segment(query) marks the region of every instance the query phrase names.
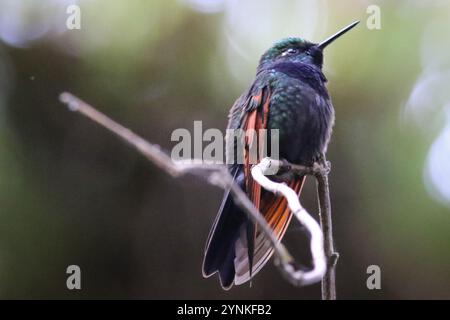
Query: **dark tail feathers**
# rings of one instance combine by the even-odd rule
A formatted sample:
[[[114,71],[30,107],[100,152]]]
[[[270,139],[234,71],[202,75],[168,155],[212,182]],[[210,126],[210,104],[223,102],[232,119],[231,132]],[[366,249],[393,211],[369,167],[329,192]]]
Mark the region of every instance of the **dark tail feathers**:
[[[228,289],[233,285],[235,274],[234,262],[235,256],[235,244],[240,235],[240,231],[243,224],[247,227],[252,224],[248,219],[245,213],[235,204],[231,195],[226,191],[220,208],[212,228],[209,235],[205,251],[203,266],[203,276],[208,277],[218,272],[221,284],[224,289]],[[244,190],[244,173],[241,166],[232,169],[232,174],[240,187]]]

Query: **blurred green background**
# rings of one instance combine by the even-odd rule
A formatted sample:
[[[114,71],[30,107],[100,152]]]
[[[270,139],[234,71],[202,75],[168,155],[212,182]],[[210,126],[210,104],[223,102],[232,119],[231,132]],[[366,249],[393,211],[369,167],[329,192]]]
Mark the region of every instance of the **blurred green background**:
[[[320,299],[320,284],[297,289],[285,282],[271,262],[254,280],[252,288],[246,285],[222,292],[216,278],[202,279],[201,264],[205,241],[222,197],[222,192],[191,177],[173,180],[111,134],[77,114],[71,113],[57,101],[60,92],[68,89],[149,140],[171,150],[171,132],[178,127],[192,130],[194,120],[203,120],[203,128],[225,128],[228,109],[253,78],[260,54],[275,41],[286,36],[300,36],[318,42],[358,18],[363,23],[326,50],[325,69],[337,117],[328,157],[332,164],[331,183],[335,241],[341,257],[337,270],[338,297],[352,299],[407,299],[450,298],[450,90],[450,42],[446,33],[450,26],[450,3],[446,1],[333,1],[189,0],[113,1],[1,0],[0,11],[0,298],[177,298],[208,299],[215,298]],[[304,259],[305,240],[300,228],[294,223],[287,235],[287,246]],[[66,268],[73,263],[82,269],[82,291],[66,290]],[[367,290],[367,266],[379,264],[382,274],[381,290]],[[81,30],[66,29],[67,8],[72,3],[81,7]],[[368,30],[366,8],[373,3],[381,8],[381,30]],[[313,182],[310,178],[302,202],[312,212],[317,212]]]

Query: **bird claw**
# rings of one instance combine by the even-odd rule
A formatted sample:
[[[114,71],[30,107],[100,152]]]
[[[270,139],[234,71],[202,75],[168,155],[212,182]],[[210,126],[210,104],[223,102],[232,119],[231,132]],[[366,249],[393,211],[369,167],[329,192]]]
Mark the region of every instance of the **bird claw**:
[[[326,158],[324,154],[320,154],[322,155],[319,155],[315,162],[313,164],[313,172],[317,175],[328,175],[331,171],[331,164],[330,162],[326,160]]]
[[[325,161],[323,162],[314,162],[313,167],[312,165],[312,170],[315,175],[327,175],[330,173],[331,169],[331,164],[329,161]]]

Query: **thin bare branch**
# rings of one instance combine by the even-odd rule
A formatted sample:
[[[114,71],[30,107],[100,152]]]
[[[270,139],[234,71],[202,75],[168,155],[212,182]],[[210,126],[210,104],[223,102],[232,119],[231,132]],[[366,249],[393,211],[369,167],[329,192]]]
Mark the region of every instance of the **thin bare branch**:
[[[65,92],[60,95],[60,101],[68,106],[71,111],[78,112],[82,114],[120,137],[134,147],[149,160],[162,169],[171,175],[175,177],[183,173],[182,168],[175,165],[167,154],[163,152],[159,146],[154,144],[151,144],[122,125],[114,121],[85,102],[70,93]]]
[[[264,158],[261,162],[253,167],[251,171],[252,176],[257,183],[267,190],[276,194],[280,194],[286,198],[291,211],[298,220],[307,230],[311,237],[310,246],[313,263],[313,269],[308,271],[296,270],[293,265],[285,266],[284,273],[288,275],[288,280],[297,286],[312,284],[322,280],[327,268],[324,250],[323,236],[322,231],[319,225],[311,216],[301,204],[297,193],[286,184],[274,182],[265,176],[265,173],[270,167],[273,171],[273,166],[279,165],[280,161],[273,160],[269,158]],[[309,167],[304,170],[311,170]]]
[[[261,185],[269,190],[282,193],[288,200],[289,205],[296,216],[308,229],[313,236],[311,240],[311,246],[314,262],[314,269],[308,273],[294,269],[294,260],[284,245],[278,241],[264,218],[244,192],[235,182],[225,166],[199,161],[174,161],[157,145],[150,143],[130,130],[111,119],[74,95],[66,92],[60,95],[60,101],[67,105],[70,110],[78,112],[122,138],[126,142],[134,147],[150,161],[172,176],[177,177],[187,174],[192,174],[200,177],[210,184],[217,186],[225,190],[229,190],[236,204],[240,206],[252,221],[258,225],[274,249],[276,264],[286,278],[292,283],[297,286],[319,281],[326,267],[323,256],[324,243],[322,236],[322,232],[315,221],[300,204],[297,195],[295,201],[292,194],[293,190],[282,184],[275,183],[264,176],[264,165],[267,169],[267,162],[252,170],[260,181]],[[284,161],[271,160],[269,165],[277,165],[300,175],[315,175],[318,179],[318,184],[324,188],[318,190],[321,208],[321,212],[331,215],[329,203],[328,183],[325,188],[321,182],[324,176],[327,183],[328,168],[316,163],[313,167],[294,165]],[[331,220],[324,220],[321,214],[322,227],[328,228],[329,234],[325,232],[325,247],[326,257],[329,258],[328,252],[330,247],[327,238],[331,233]],[[329,297],[334,295],[327,293],[322,297]],[[330,252],[334,252],[332,246]]]
[[[322,280],[322,300],[336,300],[336,279],[335,271],[337,262],[339,255],[334,248],[334,244],[332,228],[332,224],[331,205],[329,188],[328,175],[331,169],[330,163],[326,159],[323,154],[319,162],[315,162],[313,166],[309,167],[290,163],[284,160],[272,161],[272,165],[278,166],[284,171],[289,171],[301,176],[306,174],[315,176],[317,183],[317,190],[319,209],[320,223],[324,239],[324,248],[327,264],[327,270],[325,275]]]
[[[335,268],[339,256],[336,251],[335,253],[332,229],[332,225],[331,206],[329,189],[328,174],[316,174],[317,184],[317,192],[318,196],[320,221],[322,230],[324,234],[324,248],[328,263],[327,271],[322,281],[322,300],[336,300],[336,283]]]

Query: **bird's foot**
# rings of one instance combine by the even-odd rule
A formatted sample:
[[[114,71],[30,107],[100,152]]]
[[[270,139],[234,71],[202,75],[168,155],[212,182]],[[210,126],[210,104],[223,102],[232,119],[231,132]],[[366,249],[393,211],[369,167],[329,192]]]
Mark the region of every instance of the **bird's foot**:
[[[320,154],[314,162],[312,168],[313,168],[313,172],[317,175],[327,175],[330,173],[331,169],[331,164],[330,162],[326,160],[326,158],[324,154]]]

